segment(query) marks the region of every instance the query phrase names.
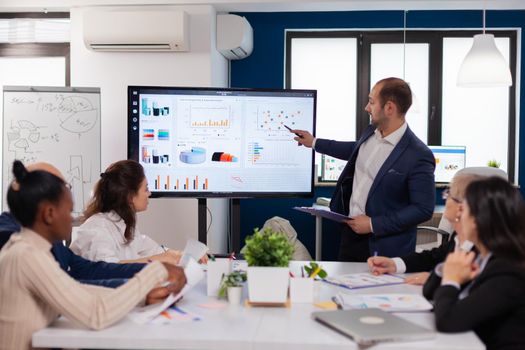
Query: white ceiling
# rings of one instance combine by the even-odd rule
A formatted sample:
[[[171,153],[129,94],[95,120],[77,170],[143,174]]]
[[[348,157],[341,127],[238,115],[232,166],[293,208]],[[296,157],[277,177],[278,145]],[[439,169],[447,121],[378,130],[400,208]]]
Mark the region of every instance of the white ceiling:
[[[324,1],[320,0],[240,0],[236,1],[226,0],[0,0],[0,12],[23,11],[68,11],[73,7],[96,6],[132,5],[213,5],[219,12],[275,12],[298,11],[338,11],[361,10],[397,10],[452,9],[482,9],[485,3],[486,9],[525,9],[525,0],[328,0]]]

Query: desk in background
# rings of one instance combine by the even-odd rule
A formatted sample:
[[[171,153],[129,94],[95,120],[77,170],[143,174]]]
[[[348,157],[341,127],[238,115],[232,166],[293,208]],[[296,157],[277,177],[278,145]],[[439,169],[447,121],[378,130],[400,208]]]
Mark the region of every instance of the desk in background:
[[[311,304],[294,304],[289,308],[275,308],[232,306],[215,310],[199,308],[197,304],[218,302],[216,298],[206,297],[206,287],[203,281],[179,303],[181,307],[201,315],[203,320],[180,324],[163,326],[153,325],[139,325],[125,319],[104,330],[98,331],[90,331],[74,325],[66,319],[60,319],[47,328],[35,333],[33,339],[33,347],[112,349],[226,349],[231,350],[262,349],[304,349],[341,350],[358,349],[358,345],[348,338],[310,319],[311,312],[321,310]],[[438,349],[460,348],[464,350],[484,349],[485,347],[473,332],[450,334],[438,333],[434,340],[411,342],[381,343],[374,346],[374,350],[383,349],[423,349],[427,350]],[[363,289],[352,291],[320,282],[319,300],[327,300],[340,291],[351,293],[421,293],[421,286],[401,285]],[[365,263],[322,262],[323,268],[333,275],[368,271]],[[420,325],[434,329],[434,317],[431,312],[397,314]],[[292,262],[291,267],[292,272],[299,273],[302,262]]]

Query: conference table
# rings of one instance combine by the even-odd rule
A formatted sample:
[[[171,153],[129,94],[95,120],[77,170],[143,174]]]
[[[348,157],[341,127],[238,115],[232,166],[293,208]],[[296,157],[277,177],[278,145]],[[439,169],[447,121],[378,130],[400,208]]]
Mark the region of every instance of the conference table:
[[[245,304],[231,305],[214,297],[207,297],[205,278],[187,294],[177,305],[185,310],[200,316],[202,320],[164,325],[148,324],[140,325],[126,318],[108,328],[98,331],[92,331],[76,325],[62,317],[48,327],[33,334],[32,347],[102,349],[226,349],[230,350],[261,349],[297,349],[306,350],[310,349],[335,350],[361,349],[358,345],[350,339],[322,325],[311,318],[311,312],[323,310],[313,304],[291,304],[287,307],[253,307]],[[374,344],[366,349],[464,349],[485,349],[484,345],[473,332],[451,334],[437,333],[434,339],[422,341],[387,342]],[[421,286],[403,284],[352,290],[319,281],[316,301],[330,300],[332,296],[340,292],[347,293],[421,293]],[[320,262],[322,266],[331,276],[368,271],[367,264],[360,263]],[[434,315],[430,312],[395,313],[395,314],[420,325],[434,330]],[[290,263],[290,269],[293,273],[300,274],[300,269],[306,262],[295,262]],[[242,262],[237,262],[240,268],[246,265]],[[242,297],[247,298],[246,287]]]

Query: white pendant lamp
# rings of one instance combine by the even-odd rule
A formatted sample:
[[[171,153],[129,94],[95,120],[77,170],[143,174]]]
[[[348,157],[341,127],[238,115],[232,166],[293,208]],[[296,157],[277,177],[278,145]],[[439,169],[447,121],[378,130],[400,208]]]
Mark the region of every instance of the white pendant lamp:
[[[457,82],[457,86],[464,87],[503,87],[512,85],[512,79],[509,67],[503,56],[496,46],[495,42],[494,35],[485,33],[485,8],[483,11],[483,34],[475,35],[473,45],[461,64],[458,74]]]

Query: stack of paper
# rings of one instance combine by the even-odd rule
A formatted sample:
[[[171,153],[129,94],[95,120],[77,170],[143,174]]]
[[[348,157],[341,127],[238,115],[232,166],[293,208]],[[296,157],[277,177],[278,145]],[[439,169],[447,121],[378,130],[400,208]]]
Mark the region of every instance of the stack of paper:
[[[353,274],[349,274],[337,276],[329,277],[324,280],[326,282],[350,289],[365,288],[371,287],[391,285],[400,284],[404,283],[404,278],[400,276],[392,275],[388,274],[380,275],[374,275],[370,273],[355,273]]]
[[[137,323],[142,324],[146,323],[150,321],[167,309],[174,303],[177,301],[200,281],[204,277],[204,273],[202,269],[196,261],[190,258],[184,270],[187,279],[187,283],[177,295],[171,294],[168,297],[163,303],[150,305],[145,307],[135,309],[128,314],[128,317]]]
[[[340,293],[335,298],[344,309],[359,309],[378,308],[390,312],[428,311],[432,309],[432,305],[421,295],[417,294],[355,294],[353,295]]]

